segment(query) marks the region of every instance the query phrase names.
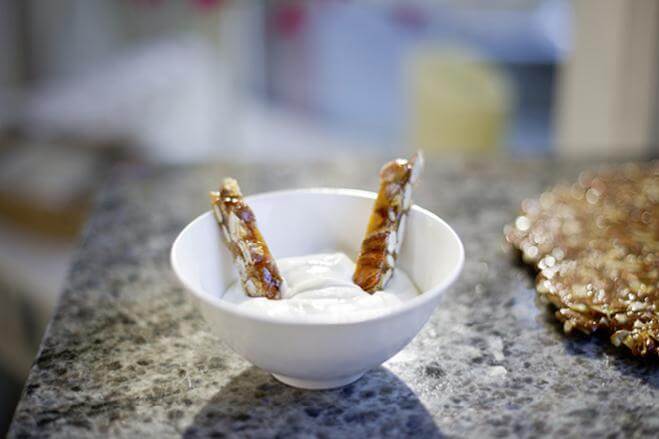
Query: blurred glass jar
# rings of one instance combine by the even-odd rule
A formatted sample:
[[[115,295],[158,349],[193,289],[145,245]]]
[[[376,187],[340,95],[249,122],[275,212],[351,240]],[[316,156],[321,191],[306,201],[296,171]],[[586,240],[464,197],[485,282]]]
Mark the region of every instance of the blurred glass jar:
[[[415,50],[408,60],[407,67],[407,87],[409,102],[408,132],[410,144],[417,149],[422,149],[431,154],[448,152],[469,154],[497,152],[505,135],[516,99],[513,88],[504,71],[495,65],[468,51],[463,50],[423,47]]]

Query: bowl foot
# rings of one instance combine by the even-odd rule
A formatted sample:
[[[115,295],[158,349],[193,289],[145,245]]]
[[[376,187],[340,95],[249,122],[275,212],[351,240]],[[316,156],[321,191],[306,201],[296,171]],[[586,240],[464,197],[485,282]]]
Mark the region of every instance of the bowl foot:
[[[341,387],[352,383],[362,377],[364,373],[363,372],[358,374],[335,379],[323,380],[312,380],[300,379],[276,374],[272,374],[277,380],[287,385],[297,388],[308,389],[312,390],[331,389]]]

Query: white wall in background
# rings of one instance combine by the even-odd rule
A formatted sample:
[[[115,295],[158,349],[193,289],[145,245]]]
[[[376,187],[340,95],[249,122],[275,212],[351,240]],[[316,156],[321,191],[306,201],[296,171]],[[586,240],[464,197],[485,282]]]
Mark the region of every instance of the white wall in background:
[[[214,58],[213,47],[201,38],[189,38],[163,39],[138,46],[106,60],[100,65],[62,80],[49,81],[32,92],[26,103],[24,125],[31,133],[46,138],[70,133],[92,142],[97,141],[128,140],[142,155],[155,161],[172,162],[196,161],[207,157],[231,144],[235,113],[235,94],[230,86],[224,65]]]

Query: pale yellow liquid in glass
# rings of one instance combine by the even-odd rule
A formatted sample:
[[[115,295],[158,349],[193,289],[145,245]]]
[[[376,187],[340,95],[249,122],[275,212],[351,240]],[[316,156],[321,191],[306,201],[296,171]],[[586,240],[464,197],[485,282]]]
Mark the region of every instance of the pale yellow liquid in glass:
[[[422,149],[428,153],[458,152],[467,154],[492,153],[497,151],[503,139],[514,99],[508,82],[503,72],[493,65],[464,53],[434,49],[424,49],[416,52],[410,59],[408,74],[409,81],[410,117],[409,132],[411,145],[416,149]]]

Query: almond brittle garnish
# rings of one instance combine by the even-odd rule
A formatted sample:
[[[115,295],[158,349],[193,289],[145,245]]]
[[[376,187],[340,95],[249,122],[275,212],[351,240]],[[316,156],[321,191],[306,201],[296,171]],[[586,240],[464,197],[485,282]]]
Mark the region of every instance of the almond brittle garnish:
[[[409,160],[397,159],[385,164],[380,171],[380,188],[372,211],[367,229],[356,264],[353,281],[365,291],[371,294],[386,287],[393,274],[396,260],[400,251],[404,235],[407,214],[412,204],[412,188],[418,178],[423,166],[423,157],[419,151]]]
[[[263,237],[257,227],[255,217],[253,212],[244,200],[239,187],[237,181],[231,178],[226,178],[223,182],[219,192],[210,192],[212,210],[222,231],[225,244],[231,253],[236,267],[238,271],[243,289],[248,296],[257,297],[265,297],[269,299],[280,299],[285,283],[279,272],[275,261]]]

